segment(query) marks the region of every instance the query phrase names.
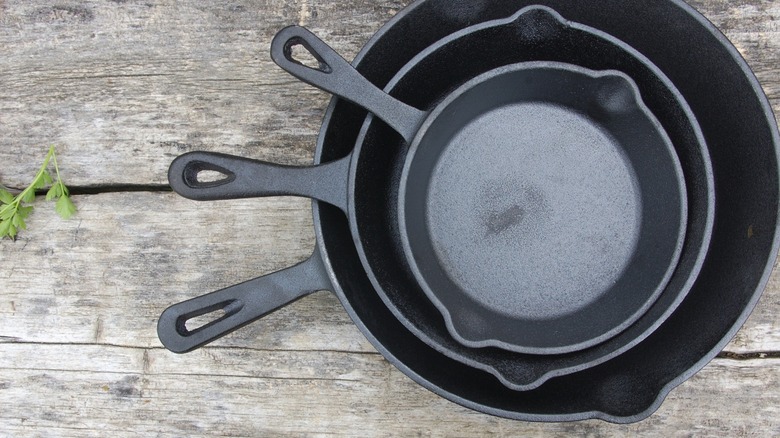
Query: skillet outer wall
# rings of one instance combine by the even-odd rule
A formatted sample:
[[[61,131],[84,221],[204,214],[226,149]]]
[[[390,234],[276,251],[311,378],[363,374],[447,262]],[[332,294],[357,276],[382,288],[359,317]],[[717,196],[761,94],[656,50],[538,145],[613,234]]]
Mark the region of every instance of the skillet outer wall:
[[[422,343],[395,320],[369,286],[352,243],[348,227],[340,211],[314,203],[315,228],[337,294],[357,326],[391,363],[422,385],[436,393],[465,406],[488,413],[522,420],[565,421],[593,418],[622,423],[642,420],[656,410],[669,391],[699,370],[723,348],[747,318],[765,286],[777,252],[778,142],[776,123],[759,84],[734,48],[711,24],[681,1],[600,1],[597,8],[587,7],[597,2],[543,1],[470,1],[424,0],[402,10],[370,40],[354,61],[360,71],[381,88],[397,70],[423,48],[450,33],[475,22],[501,18],[533,3],[548,6],[570,19],[610,33],[638,49],[668,75],[690,103],[703,128],[713,158],[718,204],[711,252],[696,286],[677,312],[657,332],[634,349],[605,364],[574,375],[553,379],[540,389],[520,394],[503,389],[491,376],[443,357]],[[334,99],[329,107],[317,147],[315,162],[328,161],[346,154],[353,144],[366,112]],[[624,17],[640,17],[654,35],[685,34],[680,40],[643,41],[642,27]],[[731,102],[730,111],[712,104],[711,83],[727,83],[731,86],[719,91],[720,102]],[[736,253],[746,266],[725,259]],[[743,121],[737,127],[729,124],[735,117]],[[745,113],[764,117],[738,118]],[[685,59],[686,63],[674,63],[673,59]],[[689,49],[707,45],[707,50]],[[754,232],[748,239],[748,224]],[[720,318],[706,317],[718,313]]]

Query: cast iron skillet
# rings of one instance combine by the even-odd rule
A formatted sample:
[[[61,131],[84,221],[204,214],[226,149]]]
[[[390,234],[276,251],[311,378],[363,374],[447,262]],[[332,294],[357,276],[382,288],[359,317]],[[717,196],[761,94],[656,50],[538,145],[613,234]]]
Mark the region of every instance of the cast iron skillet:
[[[560,63],[540,61],[500,67],[470,80],[440,103],[421,128],[407,155],[399,187],[398,214],[404,253],[420,286],[444,317],[451,336],[467,347],[494,347],[530,354],[560,354],[582,350],[614,337],[640,318],[664,290],[677,264],[683,244],[687,206],[683,176],[677,155],[661,125],[642,101],[638,88],[629,77],[616,71],[598,72]]]
[[[701,16],[681,1],[604,0],[597,3],[547,0],[538,2],[555,8],[569,18],[614,34],[650,57],[678,86],[700,120],[712,155],[720,205],[728,206],[716,210],[717,220],[710,251],[698,281],[678,310],[644,342],[601,366],[555,379],[534,391],[514,392],[491,378],[489,374],[452,360],[423,343],[400,323],[372,290],[351,240],[350,228],[339,209],[313,202],[315,227],[319,241],[315,257],[299,267],[319,284],[330,283],[356,325],[389,361],[418,383],[452,401],[480,411],[516,419],[543,421],[566,421],[594,418],[623,423],[641,420],[657,409],[668,392],[698,371],[723,348],[747,318],[768,280],[777,250],[778,162],[777,144],[780,140],[768,102],[746,64],[723,36]],[[401,67],[425,47],[471,23],[504,17],[530,3],[516,0],[426,0],[414,4],[399,13],[371,39],[355,60],[358,70],[382,87]],[[331,161],[347,154],[358,135],[366,112],[343,101],[333,100],[326,115],[315,158],[316,162]],[[326,270],[328,274],[313,274],[318,269]],[[698,80],[704,70],[707,81]]]
[[[641,340],[673,310],[688,290],[706,252],[713,212],[711,181],[707,176],[710,168],[695,121],[673,88],[653,66],[620,42],[589,28],[565,21],[551,10],[544,8],[526,8],[509,18],[479,25],[449,37],[420,54],[392,81],[387,90],[409,90],[405,98],[428,96],[422,89],[447,94],[435,79],[442,74],[469,80],[472,64],[462,62],[457,70],[452,60],[460,46],[473,46],[482,41],[499,41],[516,48],[503,57],[487,50],[476,51],[470,55],[482,68],[490,68],[517,61],[537,58],[564,60],[574,59],[596,69],[620,68],[638,79],[645,98],[650,98],[683,159],[687,177],[696,183],[687,187],[692,208],[683,257],[670,286],[644,316],[624,333],[606,343],[576,354],[541,357],[534,355],[518,355],[494,348],[470,349],[454,341],[448,334],[441,318],[415,282],[408,270],[397,235],[396,206],[398,180],[407,148],[384,124],[367,122],[354,150],[360,159],[353,162],[357,185],[369,185],[373,190],[354,191],[356,211],[350,210],[352,232],[370,277],[388,306],[405,325],[428,344],[459,361],[495,374],[504,384],[515,389],[531,389],[554,375],[568,373],[608,359]],[[244,184],[192,189],[181,180],[182,173],[199,170],[203,166],[191,164],[207,162],[236,170],[243,160],[199,153],[185,155],[172,166],[172,185],[187,196],[196,198],[249,196],[264,192],[280,194],[283,186],[300,194],[313,189],[319,190],[313,195],[337,205],[334,194],[345,190],[333,190],[323,184],[304,184],[318,177],[323,180],[333,179],[336,173],[316,173],[314,169],[306,169],[310,174],[291,179],[299,187],[289,188],[290,181],[274,167],[255,169],[248,167]],[[200,332],[182,343],[206,341],[205,333]],[[544,45],[540,37],[532,38],[520,29],[532,30],[531,35],[548,34]],[[602,57],[592,58],[586,53],[600,53]]]
[[[384,356],[419,384],[452,401],[483,412],[515,419],[538,421],[568,421],[594,418],[623,423],[640,421],[656,410],[670,391],[703,367],[721,351],[749,316],[769,278],[778,249],[778,150],[780,135],[768,101],[745,61],[723,35],[693,8],[678,0],[605,0],[597,1],[544,0],[533,2],[554,8],[569,19],[609,32],[645,55],[670,78],[691,106],[704,132],[713,166],[718,205],[710,250],[695,285],[675,312],[645,340],[628,351],[597,367],[553,379],[534,391],[515,392],[493,382],[478,371],[438,354],[405,329],[390,312],[380,306],[380,297],[367,293],[370,281],[361,275],[358,254],[347,255],[352,234],[336,209],[314,202],[315,225],[322,249],[328,251],[327,263],[333,270],[335,291],[358,326]],[[387,83],[407,62],[427,46],[470,24],[505,17],[532,2],[516,0],[423,0],[403,10],[373,37],[353,62],[360,72],[380,87]],[[350,152],[342,148],[358,137],[366,112],[337,98],[328,108],[314,161],[329,161]]]
[[[319,70],[286,59],[286,68],[329,90],[348,96],[395,125],[411,142],[400,192],[401,236],[408,249],[408,259],[429,297],[441,310],[454,337],[466,346],[496,346],[516,352],[551,354],[581,350],[614,336],[637,320],[663,291],[678,261],[684,238],[687,206],[682,170],[668,135],[642,101],[637,87],[627,75],[616,71],[593,71],[569,64],[539,61],[507,65],[477,76],[453,92],[429,114],[407,107],[366,82],[335,52],[303,28],[287,28],[274,39],[274,45],[302,40],[321,62]],[[192,199],[223,199],[251,193],[259,196],[268,195],[267,163],[215,155],[211,161],[205,153],[188,153],[176,159],[169,173],[172,189]],[[350,184],[356,188],[339,207],[353,217],[354,195],[363,188],[348,171],[327,181],[310,169],[289,168],[271,167],[278,177],[272,184],[271,195],[287,182],[293,186],[286,194],[299,194],[302,186],[344,194]],[[203,185],[197,181],[197,172],[211,164],[232,177]],[[313,180],[301,182],[296,179],[314,176]],[[371,192],[375,196],[386,196],[386,192]]]

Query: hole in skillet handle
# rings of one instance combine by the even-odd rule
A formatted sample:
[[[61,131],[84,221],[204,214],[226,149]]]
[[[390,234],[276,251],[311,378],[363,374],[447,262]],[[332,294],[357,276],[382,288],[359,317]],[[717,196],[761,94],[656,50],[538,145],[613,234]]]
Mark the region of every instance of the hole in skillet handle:
[[[176,331],[180,336],[187,337],[206,329],[237,313],[244,307],[244,303],[239,300],[228,300],[191,312],[185,313],[177,317],[176,322]]]
[[[184,183],[189,187],[194,189],[201,188],[211,188],[220,186],[235,181],[236,177],[235,173],[223,167],[210,163],[198,160],[187,163],[182,174]]]
[[[222,319],[226,316],[226,311],[222,308],[220,308],[211,312],[207,314],[191,318],[184,321],[184,326],[186,333],[190,333],[197,330],[202,327],[204,327],[211,323],[216,322]]]
[[[293,37],[285,42],[283,52],[285,58],[289,61],[300,65],[327,74],[334,72],[329,64],[315,51],[307,41],[300,37]],[[295,50],[299,47],[305,50]],[[303,54],[304,58],[300,59]]]
[[[224,173],[218,171],[208,170],[203,170],[196,175],[197,180],[198,184],[215,183],[223,183],[223,180],[229,179],[230,177]]]

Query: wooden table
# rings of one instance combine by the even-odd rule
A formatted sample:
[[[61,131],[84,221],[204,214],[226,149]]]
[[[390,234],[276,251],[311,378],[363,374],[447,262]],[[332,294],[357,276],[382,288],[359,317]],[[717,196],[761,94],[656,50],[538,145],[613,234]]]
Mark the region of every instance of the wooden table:
[[[15,241],[0,241],[0,436],[116,436],[137,434],[183,436],[320,434],[465,436],[487,434],[523,436],[530,433],[612,435],[618,434],[764,436],[780,433],[780,277],[774,276],[754,314],[726,351],[692,379],[674,391],[655,415],[640,424],[618,426],[596,421],[567,424],[535,424],[504,420],[470,411],[438,397],[415,384],[383,359],[356,329],[334,296],[322,291],[189,355],[172,355],[160,345],[155,332],[159,312],[172,303],[294,264],[309,255],[314,244],[309,200],[286,198],[207,203],[190,202],[168,191],[166,169],[173,157],[190,150],[218,151],[289,164],[308,164],[329,96],[293,79],[272,63],[267,51],[274,32],[291,23],[308,25],[350,60],[370,36],[410,0],[259,0],[255,1],[147,0],[78,1],[0,0],[0,182],[9,187],[22,187],[32,178],[50,144],[56,145],[63,178],[72,189],[79,212],[69,222],[57,218],[52,206],[39,199],[26,231]],[[776,110],[780,110],[780,2],[769,0],[697,0],[692,3],[727,34],[754,68]]]

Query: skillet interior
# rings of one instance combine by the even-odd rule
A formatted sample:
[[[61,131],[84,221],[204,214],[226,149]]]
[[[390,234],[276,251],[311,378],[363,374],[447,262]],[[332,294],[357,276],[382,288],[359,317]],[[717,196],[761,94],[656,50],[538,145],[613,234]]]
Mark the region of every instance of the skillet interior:
[[[361,239],[355,243],[374,288],[396,317],[429,345],[457,360],[492,373],[511,388],[525,390],[538,386],[550,377],[570,373],[607,360],[643,339],[674,310],[689,290],[700,267],[709,242],[713,214],[712,183],[708,178],[710,165],[700,133],[687,117],[682,104],[676,104],[674,93],[647,65],[604,37],[571,23],[563,27],[560,18],[543,11],[528,15],[520,11],[512,17],[499,21],[510,25],[492,25],[464,37],[454,39],[439,50],[424,53],[404,67],[386,88],[393,96],[422,108],[432,108],[453,90],[484,70],[523,61],[540,60],[567,62],[595,70],[619,70],[636,81],[645,103],[664,127],[676,148],[685,175],[689,205],[686,237],[679,263],[666,289],[644,315],[621,334],[594,347],[573,353],[542,356],[509,352],[499,348],[468,349],[452,338],[441,315],[419,286],[407,265],[401,242],[397,218],[398,189],[407,149],[401,138],[387,126],[369,116],[362,127],[356,146],[359,160],[356,164],[354,182],[355,216],[350,222]],[[536,29],[537,34],[549,35],[542,40],[519,36],[519,30]],[[512,50],[497,49],[495,41],[511,42]],[[473,62],[452,62],[463,57],[468,52]]]
[[[404,250],[419,285],[444,316],[449,333],[459,342],[470,347],[490,346],[531,354],[558,354],[582,350],[609,339],[635,322],[664,290],[676,267],[685,236],[687,204],[683,175],[676,152],[664,129],[644,104],[633,79],[617,71],[593,71],[565,63],[538,61],[504,66],[478,76],[446,98],[421,127],[407,155],[399,196],[399,219]]]
[[[589,370],[552,380],[536,391],[512,392],[486,374],[436,352],[411,333],[386,308],[364,273],[343,214],[334,208],[314,202],[315,226],[320,246],[332,271],[335,289],[356,324],[386,358],[421,385],[457,403],[481,411],[517,419],[556,421],[597,418],[618,422],[639,421],[652,413],[671,389],[695,373],[718,353],[746,320],[766,284],[777,252],[778,181],[777,126],[767,101],[752,73],[733,47],[710,23],[681,1],[605,0],[598,3],[546,0],[535,2],[553,7],[568,18],[609,32],[641,51],[668,75],[686,98],[702,125],[712,158],[719,205],[710,252],[696,284],[678,310],[645,341],[615,359]],[[531,2],[515,0],[424,0],[404,10],[376,34],[354,61],[360,71],[376,84],[382,85],[421,49],[470,23],[505,17]],[[356,140],[365,112],[345,102],[334,100],[329,108],[317,148],[316,161],[329,161],[344,155]]]

